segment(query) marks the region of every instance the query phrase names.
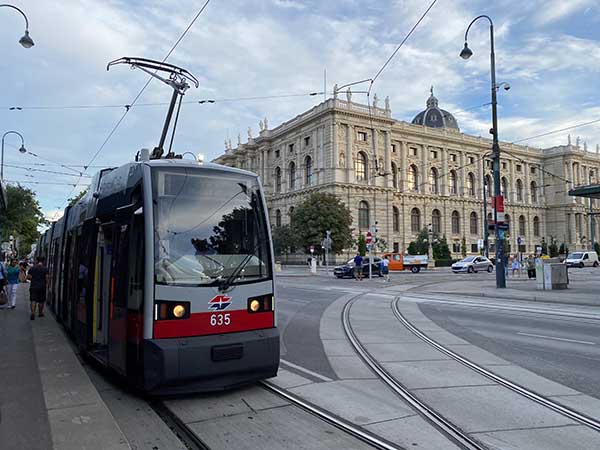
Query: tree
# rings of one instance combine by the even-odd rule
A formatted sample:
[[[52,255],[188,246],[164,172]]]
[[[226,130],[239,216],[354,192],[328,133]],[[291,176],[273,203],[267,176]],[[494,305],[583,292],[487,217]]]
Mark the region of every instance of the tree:
[[[275,227],[272,232],[273,246],[275,255],[278,256],[285,255],[286,257],[289,253],[293,252],[296,246],[296,238],[289,225],[284,225],[279,227]]]
[[[596,252],[596,253],[600,255],[600,243],[596,242],[594,244],[594,249]]]
[[[386,240],[382,238],[377,238],[377,241],[375,246],[378,251],[380,252],[384,252],[387,250],[388,246],[388,244]]]
[[[362,234],[360,234],[358,238],[357,247],[358,245],[358,252],[361,256],[365,256],[367,252],[366,237]]]
[[[467,252],[466,239],[464,235],[461,240],[461,253],[463,258],[465,258],[467,256]]]
[[[73,205],[80,199],[85,195],[86,195],[89,189],[87,186],[86,188],[73,197],[69,198],[68,201],[68,205],[71,206]]]
[[[434,240],[433,246],[432,251],[433,249],[433,256],[436,261],[449,261],[452,259],[449,247],[445,236],[437,239],[437,241]]]
[[[322,253],[320,243],[324,239],[327,230],[331,230],[332,252],[337,255],[352,245],[352,231],[350,227],[352,223],[352,218],[350,210],[335,195],[326,193],[313,193],[302,203],[296,207],[291,215],[292,231],[297,240],[298,245],[308,253],[311,245],[315,246],[315,253]]]
[[[415,241],[411,241],[407,249],[408,253],[412,255],[419,255],[428,254],[428,232],[427,228],[423,228],[419,233]]]
[[[548,247],[548,254],[551,258],[558,257],[559,255],[559,249],[557,245],[556,240],[553,236],[550,236],[550,244]]]
[[[561,244],[558,252],[561,256],[562,254],[567,255],[569,252],[568,246],[564,243],[561,243]]]
[[[8,205],[7,210],[0,215],[0,241],[8,241],[10,235],[14,236],[19,241],[18,255],[25,255],[29,253],[32,245],[39,238],[38,226],[48,223],[47,222],[41,210],[34,192],[27,188],[18,185],[16,186],[7,186],[7,197]]]

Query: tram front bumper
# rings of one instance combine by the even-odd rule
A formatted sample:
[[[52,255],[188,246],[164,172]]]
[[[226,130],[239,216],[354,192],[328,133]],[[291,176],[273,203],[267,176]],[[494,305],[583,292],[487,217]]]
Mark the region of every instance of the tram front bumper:
[[[279,364],[279,332],[277,328],[227,334],[167,339],[144,340],[144,390],[160,394],[171,394],[189,392],[204,392],[222,390],[249,383],[276,375]]]

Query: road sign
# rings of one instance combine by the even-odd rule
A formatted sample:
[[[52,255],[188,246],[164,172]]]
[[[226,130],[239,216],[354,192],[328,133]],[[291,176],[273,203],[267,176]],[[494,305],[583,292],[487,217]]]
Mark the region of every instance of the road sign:
[[[366,236],[366,243],[367,245],[371,244],[373,240],[372,235],[373,234],[369,231],[367,231]]]
[[[509,230],[509,224],[507,223],[500,223],[497,225],[499,229],[504,230]]]

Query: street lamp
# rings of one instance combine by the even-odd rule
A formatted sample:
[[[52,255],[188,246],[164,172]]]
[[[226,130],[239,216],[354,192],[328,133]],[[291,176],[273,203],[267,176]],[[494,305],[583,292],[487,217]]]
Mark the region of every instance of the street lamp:
[[[25,48],[30,48],[34,46],[34,42],[29,34],[28,25],[28,20],[25,14],[22,10],[15,6],[8,4],[0,4],[0,7],[7,7],[15,10],[19,12],[23,16],[25,20],[26,28],[23,36],[17,41]]]
[[[486,15],[480,15],[471,21],[465,33],[465,42],[464,47],[460,53],[460,57],[466,60],[470,58],[473,54],[472,50],[468,47],[468,33],[471,26],[479,19],[483,18],[488,20],[490,24],[490,37],[491,89],[492,121],[492,128],[490,131],[493,137],[492,153],[493,163],[494,187],[494,193],[497,200],[501,195],[500,164],[500,149],[498,141],[497,106],[497,101],[496,97],[498,86],[496,83],[495,64],[493,23],[490,17]],[[506,288],[506,283],[504,264],[504,233],[498,226],[498,213],[496,206],[494,210],[495,234],[496,258],[496,288]]]
[[[0,179],[4,180],[3,176],[4,158],[4,147],[5,137],[10,134],[14,134],[18,135],[21,139],[22,146],[18,149],[20,153],[26,153],[27,151],[24,145],[24,138],[19,132],[11,130],[3,134],[1,142],[0,166]]]

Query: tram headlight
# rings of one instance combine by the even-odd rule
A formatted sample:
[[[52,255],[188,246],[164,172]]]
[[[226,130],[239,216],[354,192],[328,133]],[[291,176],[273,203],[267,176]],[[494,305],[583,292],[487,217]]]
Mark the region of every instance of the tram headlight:
[[[173,308],[173,315],[178,318],[180,318],[184,317],[186,311],[184,306],[183,306],[179,304]]]
[[[268,294],[260,296],[257,297],[249,298],[247,304],[247,309],[249,313],[253,313],[266,312],[273,311],[273,294]]]
[[[252,299],[250,302],[250,310],[253,312],[257,312],[260,308],[260,302],[256,299]]]

